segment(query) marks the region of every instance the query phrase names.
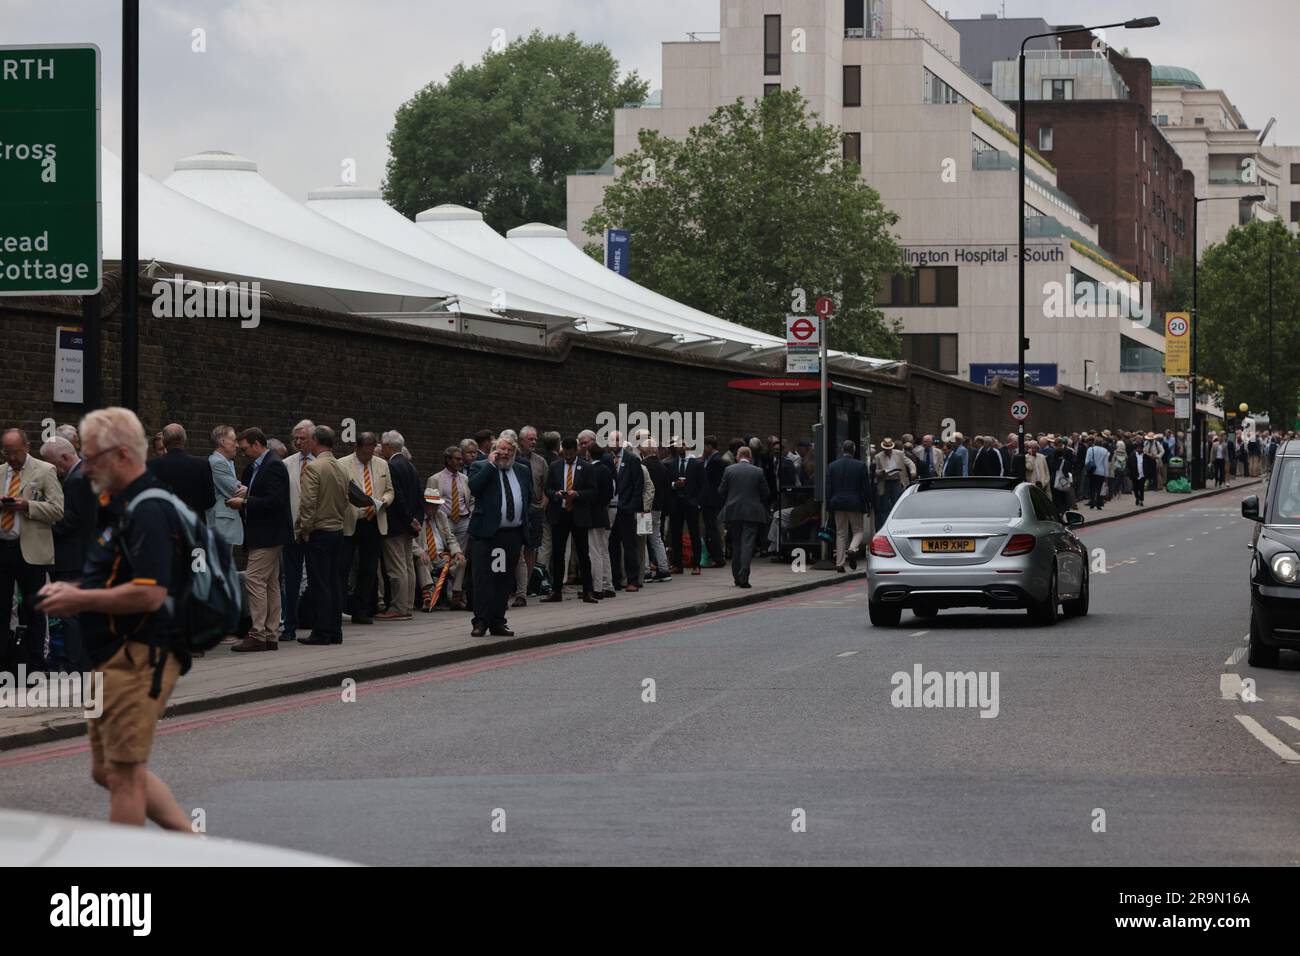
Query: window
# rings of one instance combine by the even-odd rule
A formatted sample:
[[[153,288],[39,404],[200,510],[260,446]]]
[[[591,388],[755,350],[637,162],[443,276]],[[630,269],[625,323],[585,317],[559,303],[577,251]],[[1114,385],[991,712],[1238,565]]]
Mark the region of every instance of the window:
[[[1300,184],[1300,163],[1290,164],[1290,180],[1291,184]]]
[[[879,280],[876,297],[876,304],[882,306],[909,307],[923,307],[927,306],[948,307],[958,307],[958,268],[954,266],[917,267],[907,276],[885,276]]]
[[[1200,126],[1204,124],[1204,118],[1199,116],[1194,118],[1194,125]]]
[[[901,339],[903,361],[946,374],[957,374],[957,334],[902,334]]]
[[[865,9],[866,5],[865,0],[845,0],[844,18],[846,38],[860,38],[865,37]]]
[[[1120,372],[1164,372],[1164,353],[1121,334],[1120,340],[1121,348]]]
[[[978,135],[972,133],[972,149],[974,153],[993,152],[997,152],[996,148]]]
[[[1042,98],[1046,100],[1073,100],[1073,79],[1044,79],[1042,83]]]
[[[1291,213],[1290,218],[1292,222],[1300,223],[1300,202],[1292,201],[1291,204]]]
[[[843,66],[843,106],[848,107],[861,106],[861,66]]]
[[[1158,126],[1163,126],[1168,125],[1169,116],[1165,114],[1157,114],[1156,118],[1156,122]]]
[[[861,133],[855,132],[852,132],[843,134],[843,158],[846,163],[851,163],[860,164],[861,160]]]
[[[957,91],[928,69],[923,68],[923,81],[922,102],[927,105],[950,104],[961,104],[967,102]]]
[[[782,40],[781,15],[765,15],[764,20],[764,75],[771,76],[781,74],[781,54]]]
[[[1039,143],[1038,147],[1040,151],[1048,151],[1052,150],[1053,134],[1053,129],[1051,125],[1039,127]]]
[[[780,83],[768,83],[764,85],[764,97],[766,97],[780,92],[781,88]]]

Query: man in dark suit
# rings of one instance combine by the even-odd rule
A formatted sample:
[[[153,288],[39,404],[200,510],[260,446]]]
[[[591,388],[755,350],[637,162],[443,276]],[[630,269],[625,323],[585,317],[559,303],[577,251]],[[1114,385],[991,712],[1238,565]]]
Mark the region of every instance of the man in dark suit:
[[[281,559],[284,548],[293,538],[290,498],[290,482],[288,470],[280,457],[269,451],[265,434],[259,428],[248,428],[238,437],[238,446],[250,463],[245,470],[241,480],[246,490],[243,496],[229,499],[224,503],[241,514],[248,560],[243,580],[252,624],[248,634],[231,648],[235,652],[278,650],[281,612]]]
[[[1001,457],[997,449],[991,446],[991,438],[983,436],[975,436],[976,447],[971,464],[971,475],[978,476],[998,476],[1003,474]]]
[[[416,470],[404,453],[405,439],[400,432],[391,429],[381,436],[381,455],[388,463],[395,499],[389,510],[386,536],[383,541],[383,561],[390,592],[388,609],[376,615],[376,620],[411,620],[415,602],[416,577],[413,559],[413,538],[420,530],[424,513],[423,490]]]
[[[596,495],[592,471],[589,465],[578,458],[576,438],[566,437],[561,440],[561,456],[549,465],[545,490],[547,500],[546,519],[551,528],[551,575],[553,584],[551,596],[542,599],[548,602],[562,602],[567,540],[572,537],[577,554],[582,590],[581,599],[587,603],[597,603],[593,588],[587,532],[591,525],[591,505]]]
[[[1011,475],[1015,473],[1015,459],[1018,453],[1019,442],[1017,433],[1008,433],[1006,444],[999,449],[995,449],[998,453],[1001,461],[1002,475]]]
[[[724,548],[720,531],[720,512],[723,502],[720,491],[722,478],[727,466],[718,450],[718,438],[710,435],[703,438],[703,486],[699,504],[703,525],[702,532],[713,569],[725,567]],[[779,466],[790,465],[778,453]]]
[[[610,432],[609,450],[606,456],[608,466],[614,474],[616,498],[612,503],[615,509],[610,532],[609,551],[615,590],[625,590],[630,593],[638,591],[641,585],[640,544],[636,531],[636,515],[642,510],[644,489],[644,475],[639,457],[629,447],[625,447],[620,432]]]
[[[841,456],[828,467],[826,475],[825,494],[828,511],[832,512],[836,530],[836,571],[844,574],[846,557],[852,567],[857,569],[856,552],[862,542],[864,515],[871,507],[873,491],[866,463],[856,458],[856,444],[851,440],[843,440],[841,447]]]
[[[663,519],[670,506],[672,495],[670,479],[662,457],[662,451],[651,440],[647,440],[642,458],[643,464],[649,473],[654,489],[654,497],[652,503],[652,532],[647,538],[648,558],[655,568],[654,577],[645,577],[646,582],[671,581],[670,564],[664,542]]]
[[[591,525],[588,529],[588,547],[592,568],[594,596],[599,599],[615,597],[617,593],[614,589],[609,546],[610,529],[609,506],[614,497],[615,485],[613,473],[599,447],[595,433],[585,429],[577,438],[581,455],[589,466],[595,493],[590,504]]]
[[[1136,506],[1140,507],[1144,506],[1144,494],[1157,473],[1158,463],[1154,457],[1147,454],[1144,444],[1139,441],[1134,443],[1134,448],[1127,456],[1127,472],[1133,486]]]
[[[53,437],[40,448],[42,459],[54,466],[64,492],[64,515],[52,525],[56,561],[50,574],[52,580],[75,582],[80,580],[87,553],[96,536],[98,509],[97,498],[82,468],[82,462],[70,441],[62,437]],[[63,654],[64,660],[51,662],[57,669],[65,666],[76,671],[89,669],[89,660],[84,657],[79,620],[76,614],[62,620]]]
[[[749,588],[750,567],[759,531],[767,521],[766,503],[769,492],[766,476],[762,470],[752,464],[752,454],[747,446],[737,451],[737,462],[725,469],[720,488],[723,499],[721,518],[727,525],[732,542],[732,570],[735,586]]]
[[[705,475],[700,459],[687,459],[684,441],[679,437],[673,437],[671,455],[666,464],[666,468],[671,484],[671,492],[669,516],[670,534],[669,550],[673,564],[672,571],[679,574],[683,572],[682,545],[683,526],[689,534],[692,557],[692,574],[700,574],[699,501],[702,497]]]
[[[507,627],[506,610],[510,593],[514,585],[515,571],[523,547],[531,492],[532,475],[528,467],[516,461],[517,443],[509,437],[499,437],[485,460],[471,471],[468,481],[475,503],[468,530],[474,594],[472,637],[483,637],[489,632],[494,636],[514,637],[514,632]]]
[[[186,431],[180,424],[170,423],[161,432],[165,453],[147,462],[147,469],[157,480],[180,498],[198,517],[200,521],[206,521],[206,514],[216,503],[212,469],[207,459],[189,455],[185,450],[187,439]]]

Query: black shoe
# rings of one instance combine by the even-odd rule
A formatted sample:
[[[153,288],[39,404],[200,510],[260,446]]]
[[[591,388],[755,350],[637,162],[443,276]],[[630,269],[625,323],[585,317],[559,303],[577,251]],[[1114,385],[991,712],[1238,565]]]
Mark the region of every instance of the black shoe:
[[[351,623],[361,625],[370,625],[374,624],[374,619],[370,617],[362,615],[355,615],[351,617]]]
[[[480,638],[486,636],[486,629],[482,627],[474,626],[471,632],[471,637]]]
[[[542,603],[560,603],[563,599],[562,593],[556,591],[550,595],[541,599]]]
[[[749,589],[753,586],[747,581],[737,582],[737,586],[745,589]]]
[[[324,646],[332,643],[331,638],[321,635],[313,635],[308,637],[297,639],[297,643],[314,646]]]
[[[515,636],[515,632],[505,627],[495,627],[490,629],[491,636],[510,637]]]
[[[598,603],[598,598],[590,592],[584,592],[581,597],[581,600],[585,603]]]
[[[846,570],[844,566],[840,565],[835,568],[837,573],[846,573]]]
[[[617,596],[616,592],[612,589],[608,589],[601,592],[601,596],[605,598],[613,598]]]
[[[855,554],[851,553],[848,556],[848,562],[850,566],[853,570],[857,570],[857,559]]]
[[[674,578],[670,573],[663,573],[657,574],[650,580],[657,581],[670,581]]]

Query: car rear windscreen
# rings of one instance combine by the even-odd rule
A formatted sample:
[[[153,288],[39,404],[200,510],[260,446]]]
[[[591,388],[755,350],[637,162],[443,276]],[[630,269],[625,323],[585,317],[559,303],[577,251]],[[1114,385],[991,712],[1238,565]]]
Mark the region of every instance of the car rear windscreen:
[[[904,519],[954,518],[985,518],[1004,519],[1020,517],[1021,512],[1019,500],[1014,492],[996,489],[954,488],[950,489],[935,489],[916,492],[901,499],[891,515],[891,520]]]

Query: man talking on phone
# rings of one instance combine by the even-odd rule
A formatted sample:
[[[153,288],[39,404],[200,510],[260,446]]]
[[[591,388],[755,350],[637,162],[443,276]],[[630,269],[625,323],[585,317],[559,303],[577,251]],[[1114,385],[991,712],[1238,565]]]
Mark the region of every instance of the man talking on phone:
[[[489,632],[494,636],[512,637],[515,633],[508,628],[505,611],[514,580],[515,569],[523,546],[531,492],[532,474],[530,468],[516,461],[517,443],[508,436],[502,436],[492,443],[486,464],[474,469],[467,480],[475,502],[468,529],[470,561],[473,577],[473,608],[472,637],[482,637]]]

